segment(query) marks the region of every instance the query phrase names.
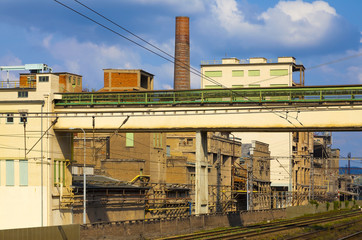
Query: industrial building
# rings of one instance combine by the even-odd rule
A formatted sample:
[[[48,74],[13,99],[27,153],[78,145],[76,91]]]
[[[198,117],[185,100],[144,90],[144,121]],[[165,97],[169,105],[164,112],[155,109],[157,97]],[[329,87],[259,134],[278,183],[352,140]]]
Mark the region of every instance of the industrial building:
[[[270,170],[270,180],[273,191],[287,191],[290,193],[286,198],[286,205],[292,205],[299,204],[308,201],[310,169],[310,163],[313,153],[313,133],[303,132],[288,132],[272,133],[244,132],[242,133],[233,133],[238,137],[243,139],[243,142],[250,142],[254,140],[260,141],[268,144],[271,153]],[[202,61],[201,66],[202,77],[201,84],[201,88],[255,88],[264,87],[279,88],[291,86],[304,86],[305,81],[304,66],[296,61],[294,57],[279,57],[276,59],[268,59],[260,57],[242,60],[235,58],[225,58],[220,61],[216,60],[210,61]],[[283,116],[287,122],[289,117],[298,120],[298,115]],[[273,100],[283,100],[282,97],[275,96]],[[248,98],[250,102],[258,101],[256,99]],[[293,197],[291,192],[294,192]]]

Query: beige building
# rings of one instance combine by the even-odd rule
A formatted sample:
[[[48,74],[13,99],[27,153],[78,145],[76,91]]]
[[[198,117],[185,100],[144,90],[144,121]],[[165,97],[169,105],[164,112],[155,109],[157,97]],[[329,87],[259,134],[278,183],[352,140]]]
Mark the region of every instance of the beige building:
[[[235,169],[241,155],[241,143],[240,139],[236,139],[227,133],[213,133],[209,132],[207,137],[208,161],[208,200],[209,212],[218,212],[235,210],[236,205],[233,198],[234,184],[233,177]],[[168,183],[187,185],[192,190],[191,195],[191,201],[194,202],[195,172],[195,167],[196,137],[195,133],[167,133],[167,158],[166,179]]]
[[[263,58],[251,58],[247,60],[240,60],[236,58],[226,58],[219,61],[204,61],[201,65],[201,71],[203,75],[201,82],[201,88],[246,88],[273,87],[304,86],[304,66],[296,62],[295,58],[291,57],[280,57],[276,60],[270,60]],[[306,154],[306,152],[312,152],[307,143],[295,142],[297,138],[293,138],[293,133],[285,132],[273,133],[249,132],[233,133],[245,142],[250,142],[254,140],[260,141],[268,144],[272,159],[270,168],[271,172],[270,180],[272,188],[277,191],[294,191],[298,190],[296,179],[292,177],[299,168],[306,168],[310,166],[307,161],[300,161],[301,158],[306,159],[310,159],[310,153]],[[311,133],[298,133],[299,139],[310,139]],[[296,149],[301,149],[301,145],[308,148],[299,153]],[[288,204],[292,204],[292,198],[289,198]]]
[[[66,134],[56,133],[50,129],[52,124],[56,124],[56,119],[52,117],[47,117],[45,113],[53,111],[53,93],[65,91],[67,83],[62,85],[61,77],[65,73],[37,72],[29,74],[21,74],[19,82],[2,83],[0,90],[0,146],[1,150],[0,159],[0,225],[0,229],[57,225],[73,223],[71,206],[73,199],[73,194],[71,188],[72,178],[69,170],[70,150],[70,136]],[[81,81],[76,80],[76,89],[81,89]],[[61,143],[57,141],[58,137],[64,139]],[[70,74],[68,75],[80,77],[82,76]]]
[[[245,190],[249,193],[248,206],[248,210],[253,210],[270,209],[271,207],[272,195],[270,177],[270,163],[271,161],[269,148],[268,144],[262,142],[256,141],[252,141],[252,143],[243,143],[242,148],[242,157],[244,165],[247,170],[247,185]]]
[[[169,183],[166,178],[166,137],[165,133],[156,132],[152,133],[133,132],[120,132],[116,131],[109,133],[86,133],[86,165],[93,170],[90,178],[98,179],[107,178],[113,179],[108,186],[101,181],[98,185],[106,192],[111,189],[116,192],[109,201],[113,205],[90,205],[88,209],[88,221],[109,221],[137,219],[154,217],[187,215],[189,211],[189,187],[181,186]],[[99,92],[132,91],[153,90],[153,75],[142,70],[104,69],[104,87]],[[84,153],[84,135],[79,133],[74,135],[74,161],[82,169]],[[75,207],[78,214],[81,207],[78,203]],[[83,171],[73,172],[75,176]],[[99,198],[98,194],[90,197]],[[93,185],[87,181],[87,186]],[[78,216],[76,222],[81,220]],[[136,211],[131,211],[132,207]]]

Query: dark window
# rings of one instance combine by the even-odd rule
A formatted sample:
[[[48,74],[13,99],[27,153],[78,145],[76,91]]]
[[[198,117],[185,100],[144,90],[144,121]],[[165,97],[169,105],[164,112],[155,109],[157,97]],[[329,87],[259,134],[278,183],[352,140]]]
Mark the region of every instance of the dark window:
[[[14,119],[13,114],[7,114],[7,118],[6,122],[9,123],[13,123],[14,121]]]
[[[18,94],[18,98],[27,98],[28,96],[28,92],[26,91],[19,91]]]
[[[25,122],[26,124],[27,120],[27,113],[21,113],[20,122],[23,123]]]
[[[49,82],[49,76],[40,76],[39,78],[39,82]]]

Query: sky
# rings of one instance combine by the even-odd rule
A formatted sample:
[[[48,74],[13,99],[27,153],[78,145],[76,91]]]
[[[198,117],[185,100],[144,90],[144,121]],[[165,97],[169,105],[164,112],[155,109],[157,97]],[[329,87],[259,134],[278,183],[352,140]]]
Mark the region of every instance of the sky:
[[[362,84],[362,17],[360,13],[362,6],[362,0],[342,1],[338,0],[324,1],[302,0],[288,1],[266,0],[103,0],[78,0],[125,28],[168,53],[174,55],[175,16],[186,16],[190,17],[190,43],[192,68],[200,69],[201,60],[219,60],[226,57],[236,57],[240,59],[247,59],[253,57],[262,57],[273,59],[282,56],[293,56],[306,67],[306,85]],[[83,75],[83,87],[97,90],[103,87],[103,68],[142,69],[155,75],[155,89],[171,89],[173,85],[173,64],[159,57],[62,6],[52,0],[1,0],[0,15],[0,66],[40,63],[48,64],[56,72],[69,72]],[[349,151],[354,157],[362,157],[362,138],[360,131],[347,133],[334,133],[334,142],[333,147],[341,149],[341,155],[346,157]],[[137,38],[111,24],[85,8],[73,0],[58,0],[144,46]],[[191,88],[200,88],[200,76],[191,75]],[[18,80],[18,73],[14,72],[10,76],[12,80]],[[0,72],[1,79],[5,80],[5,72]],[[355,163],[362,166],[361,161]]]

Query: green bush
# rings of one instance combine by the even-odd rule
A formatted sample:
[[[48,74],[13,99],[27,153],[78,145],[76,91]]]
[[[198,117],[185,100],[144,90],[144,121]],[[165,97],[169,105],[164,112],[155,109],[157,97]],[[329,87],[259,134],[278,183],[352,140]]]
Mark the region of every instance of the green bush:
[[[326,202],[326,207],[327,211],[329,211],[330,203],[331,202]]]
[[[313,205],[315,205],[316,209],[318,208],[319,204],[316,200],[310,200],[309,203]]]
[[[338,210],[340,206],[340,202],[338,201],[334,201],[333,204],[334,210]]]
[[[349,201],[347,199],[345,202],[345,208],[348,208],[349,204]]]

